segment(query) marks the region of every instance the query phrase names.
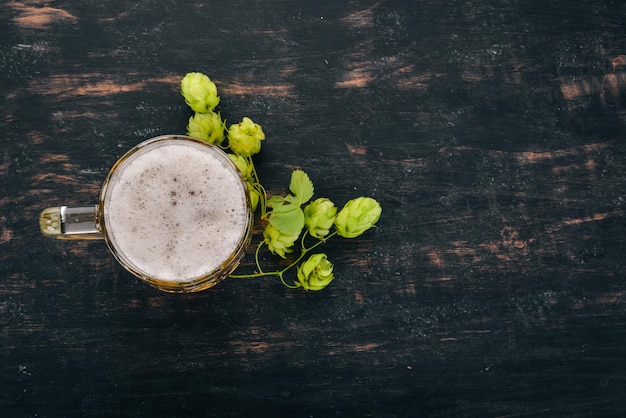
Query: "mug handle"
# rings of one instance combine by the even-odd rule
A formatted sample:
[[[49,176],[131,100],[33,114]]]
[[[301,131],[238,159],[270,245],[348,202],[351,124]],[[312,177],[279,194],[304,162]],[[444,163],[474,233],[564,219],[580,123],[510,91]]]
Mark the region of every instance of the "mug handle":
[[[97,205],[92,206],[78,207],[61,206],[44,209],[41,213],[39,219],[40,229],[43,234],[48,237],[57,239],[74,240],[78,239],[95,240],[103,239],[103,236],[96,226]]]

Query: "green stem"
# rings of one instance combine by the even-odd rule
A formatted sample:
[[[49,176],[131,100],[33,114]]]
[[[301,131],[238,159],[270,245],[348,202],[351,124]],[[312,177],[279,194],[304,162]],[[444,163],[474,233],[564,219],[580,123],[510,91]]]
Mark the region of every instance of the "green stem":
[[[265,241],[261,241],[258,245],[255,252],[255,259],[256,265],[259,271],[259,272],[263,273],[263,270],[260,264],[259,260],[259,256],[260,250],[264,242]]]
[[[320,245],[325,243],[332,237],[338,234],[338,231],[334,231],[325,237],[321,238],[314,244],[311,247],[307,248],[304,245],[304,238],[302,242],[302,247],[303,251],[308,251],[312,250]]]
[[[276,271],[272,271],[274,272],[263,272],[250,274],[246,274],[240,275],[232,274],[228,276],[229,278],[240,279],[247,279],[263,277],[272,276],[281,276],[281,280],[282,278],[282,272]]]
[[[289,270],[295,266],[302,259],[307,251],[303,250],[299,257],[293,262],[283,269],[278,271],[267,272],[263,272],[259,265],[258,258],[257,261],[257,266],[260,271],[259,273],[248,274],[238,275],[233,274],[229,275],[230,278],[241,279],[245,279],[262,277],[271,276],[279,276],[283,284],[288,287],[292,287],[286,283],[285,283],[283,275]],[[257,253],[258,255],[258,250],[261,246],[262,242],[257,248]]]
[[[316,243],[309,247],[305,247],[304,243],[309,231],[305,231],[301,240],[301,247],[302,251],[295,261],[294,261],[282,270],[269,272],[264,272],[260,266],[259,255],[260,250],[264,242],[260,242],[255,252],[255,261],[259,272],[251,274],[239,275],[232,274],[228,277],[238,279],[246,279],[273,276],[279,276],[280,279],[283,285],[289,288],[294,289],[300,287],[297,285],[291,285],[286,283],[284,277],[285,273],[296,266],[305,256],[308,252],[325,243],[338,232],[334,231],[326,237],[319,239]]]
[[[291,289],[295,289],[299,287],[298,285],[290,285],[286,283],[284,279],[283,274],[286,271],[284,271],[279,274],[279,276],[281,281],[284,286]]]

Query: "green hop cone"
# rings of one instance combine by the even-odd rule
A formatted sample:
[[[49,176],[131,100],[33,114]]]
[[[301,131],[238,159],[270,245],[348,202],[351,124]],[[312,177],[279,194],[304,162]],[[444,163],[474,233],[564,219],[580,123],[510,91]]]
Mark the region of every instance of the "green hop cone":
[[[231,151],[238,155],[249,157],[260,152],[261,146],[261,141],[266,138],[261,126],[255,123],[249,117],[244,117],[241,123],[231,125],[228,131],[229,144]]]
[[[263,232],[264,240],[271,252],[283,258],[286,258],[286,253],[291,253],[295,242],[298,238],[300,234],[290,234],[282,232],[271,224],[268,224]]]
[[[354,238],[362,234],[369,229],[374,226],[379,219],[382,212],[380,204],[374,199],[367,197],[360,197],[355,199],[348,201],[337,215],[334,222],[339,235],[346,238]]]
[[[337,212],[337,209],[333,202],[326,198],[318,198],[304,208],[305,224],[310,235],[319,239],[328,235],[334,223]]]
[[[300,265],[297,271],[297,280],[295,284],[302,287],[306,290],[310,290],[317,291],[322,289],[328,285],[333,279],[333,264],[327,260],[326,254],[314,254],[306,261]]]
[[[207,113],[200,113],[196,112],[195,115],[190,118],[187,127],[187,134],[192,137],[197,138],[212,144],[221,145],[225,137],[225,124],[222,120],[219,114],[209,110]]]
[[[251,210],[254,212],[258,206],[260,199],[260,193],[257,188],[252,185],[251,183],[247,183],[248,190],[251,204]]]
[[[181,81],[181,93],[187,104],[194,112],[205,113],[215,108],[219,103],[220,99],[217,93],[217,87],[208,76],[197,72],[190,72],[192,73],[187,73]]]
[[[250,160],[240,155],[234,154],[229,153],[228,156],[233,162],[236,166],[243,177],[246,181],[250,181],[252,178],[252,170],[253,168]]]

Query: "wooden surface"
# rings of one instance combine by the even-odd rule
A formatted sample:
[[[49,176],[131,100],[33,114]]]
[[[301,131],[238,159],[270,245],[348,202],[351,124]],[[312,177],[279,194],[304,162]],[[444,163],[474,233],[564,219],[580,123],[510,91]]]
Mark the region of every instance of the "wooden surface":
[[[619,1],[440,0],[258,1],[105,0],[13,1],[0,2],[0,378],[0,417],[216,416],[363,417],[551,417],[622,416],[626,410],[626,201],[626,6]],[[285,193],[291,169],[301,168],[311,175],[318,196],[328,196],[339,204],[360,194],[375,197],[384,209],[378,228],[353,241],[337,240],[324,247],[335,263],[336,278],[329,288],[317,293],[286,289],[278,280],[227,281],[202,294],[169,295],[142,284],[119,266],[101,242],[56,242],[40,236],[36,217],[45,206],[94,204],[107,170],[123,152],[149,137],[184,131],[189,112],[178,92],[178,80],[189,70],[208,73],[220,88],[222,115],[231,123],[247,115],[262,125],[268,137],[256,164],[270,193]],[[248,257],[241,271],[253,268]]]

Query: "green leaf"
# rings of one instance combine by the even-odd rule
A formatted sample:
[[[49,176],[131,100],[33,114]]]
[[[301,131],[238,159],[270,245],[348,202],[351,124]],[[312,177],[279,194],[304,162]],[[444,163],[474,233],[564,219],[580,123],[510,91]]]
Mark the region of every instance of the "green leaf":
[[[304,171],[300,170],[295,170],[292,172],[291,179],[289,189],[294,194],[298,201],[299,205],[301,205],[305,203],[311,199],[314,193],[314,187],[312,182],[308,176]]]
[[[305,222],[304,218],[304,214],[302,210],[299,206],[290,204],[277,207],[272,210],[270,215],[269,222],[271,224],[282,233],[290,235],[298,236],[302,230]]]
[[[286,199],[280,196],[272,196],[271,198],[267,200],[267,206],[272,208],[276,208],[281,206],[281,205],[285,204],[286,200]]]
[[[300,206],[301,205],[300,201],[297,197],[290,194],[284,198],[285,203],[286,202],[297,206]]]
[[[273,207],[271,213],[270,211],[270,215],[274,214],[285,213],[289,213],[298,209],[300,208],[296,205],[292,204],[281,204],[283,205]]]

